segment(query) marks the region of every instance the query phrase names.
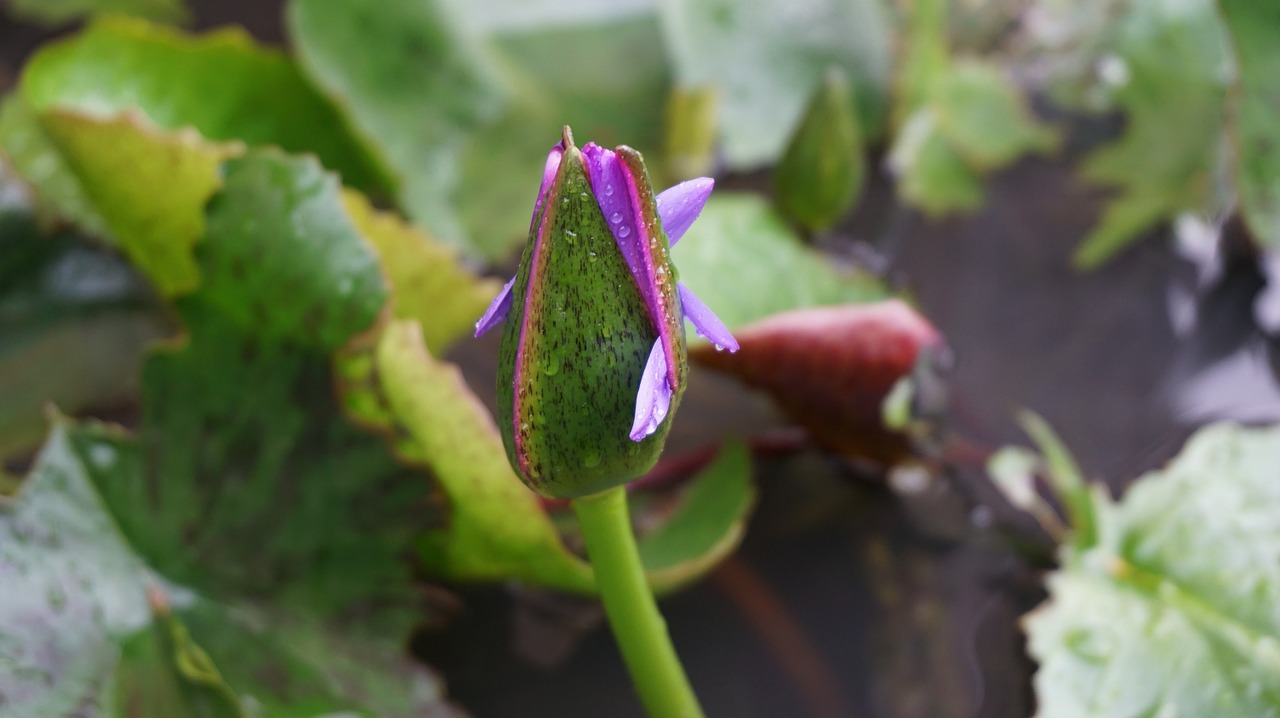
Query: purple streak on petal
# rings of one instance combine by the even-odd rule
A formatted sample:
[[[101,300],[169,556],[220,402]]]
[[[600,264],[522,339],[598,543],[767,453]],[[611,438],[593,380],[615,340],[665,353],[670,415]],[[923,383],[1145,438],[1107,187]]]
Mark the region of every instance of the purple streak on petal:
[[[684,182],[670,188],[657,195],[656,204],[663,228],[668,237],[670,245],[674,247],[703,209],[714,185],[713,178],[703,177]]]
[[[505,284],[485,313],[476,323],[475,337],[478,338],[502,322],[508,316],[512,303],[512,287],[517,278],[513,278]]]
[[[531,231],[548,190],[558,170],[564,151],[564,142],[562,141],[554,146],[545,160],[543,177],[535,204],[530,226]]]
[[[666,369],[667,363],[662,338],[655,341],[644,370],[637,395],[635,416],[629,436],[634,441],[638,442],[653,434],[668,414],[673,393],[666,377]]]
[[[683,308],[685,317],[693,324],[698,335],[710,341],[719,349],[725,349],[735,353],[739,348],[738,343],[722,321],[682,282],[678,282],[677,287]]]

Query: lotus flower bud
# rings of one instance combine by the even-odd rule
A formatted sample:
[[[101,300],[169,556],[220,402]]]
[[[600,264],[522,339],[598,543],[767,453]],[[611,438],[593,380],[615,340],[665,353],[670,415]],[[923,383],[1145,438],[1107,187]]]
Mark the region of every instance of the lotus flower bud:
[[[517,273],[477,325],[477,336],[510,315],[502,336],[498,377],[498,422],[511,465],[528,486],[544,496],[569,499],[600,492],[642,475],[656,463],[684,389],[687,366],[683,321],[687,316],[702,334],[723,347],[737,349],[731,334],[684,285],[678,285],[668,249],[699,213],[712,187],[709,179],[690,180],[655,198],[641,154],[625,146],[609,151],[590,143],[579,151],[566,127],[563,140],[548,157],[529,235]]]

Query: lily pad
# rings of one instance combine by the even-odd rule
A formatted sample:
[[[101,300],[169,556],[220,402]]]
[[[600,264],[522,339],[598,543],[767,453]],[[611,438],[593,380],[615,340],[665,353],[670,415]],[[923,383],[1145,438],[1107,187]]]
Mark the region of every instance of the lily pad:
[[[1266,716],[1280,711],[1280,564],[1274,559],[1280,548],[1275,516],[1280,515],[1280,485],[1275,480],[1276,457],[1280,455],[1280,429],[1252,429],[1217,424],[1197,432],[1167,469],[1141,477],[1118,503],[1095,490],[1096,541],[1068,543],[1063,548],[1063,567],[1049,578],[1050,601],[1027,619],[1031,654],[1042,664],[1035,680],[1041,716],[1079,718],[1148,715],[1205,715]]]
[[[1280,125],[1275,121],[1280,108],[1280,47],[1272,40],[1280,34],[1280,7],[1246,0],[1220,0],[1219,4],[1234,45],[1238,77],[1228,100],[1228,128],[1234,148],[1235,176],[1243,216],[1255,240],[1262,246],[1280,249]]]
[[[888,291],[880,281],[868,272],[835,268],[830,259],[807,247],[764,198],[746,194],[716,194],[711,197],[701,215],[671,252],[680,277],[731,329],[782,311],[799,308],[865,302],[888,297]]]
[[[293,0],[287,7],[288,26],[302,66],[317,85],[330,96],[394,178],[397,198],[406,213],[436,236],[456,244],[463,242],[463,232],[453,205],[463,141],[473,129],[495,118],[501,110],[503,96],[478,40],[437,0]]]
[[[817,0],[798,6],[761,0],[667,0],[659,4],[663,27],[678,85],[689,88],[714,87],[720,95],[720,126],[726,161],[731,168],[740,169],[770,164],[782,154],[789,136],[799,120],[806,102],[831,64],[844,69],[855,90],[861,128],[867,137],[877,137],[884,130],[893,35],[890,12],[881,0]]]

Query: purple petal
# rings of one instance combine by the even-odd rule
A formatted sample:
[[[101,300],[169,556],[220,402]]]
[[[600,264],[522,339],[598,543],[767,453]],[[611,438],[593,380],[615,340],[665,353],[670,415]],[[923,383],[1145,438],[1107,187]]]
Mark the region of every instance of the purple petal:
[[[627,265],[643,292],[646,285],[644,265],[640,244],[641,236],[637,230],[633,207],[629,201],[628,186],[615,152],[589,142],[582,148],[588,166],[588,175],[594,194]]]
[[[662,192],[656,198],[657,209],[671,246],[675,246],[702,210],[714,186],[714,179],[703,177],[681,183]]]
[[[698,335],[712,342],[717,349],[725,349],[735,353],[739,348],[738,343],[721,320],[682,282],[678,282],[677,287],[681,302],[683,306],[685,318],[693,324]]]
[[[564,143],[562,142],[554,146],[549,153],[544,164],[544,174],[536,201],[530,227],[532,229],[547,192],[558,170],[564,151]]]
[[[661,337],[654,344],[646,364],[637,395],[635,416],[629,437],[634,441],[641,441],[655,432],[668,413],[672,396],[672,390],[666,378],[667,363]]]
[[[512,305],[512,287],[517,278],[513,278],[507,282],[484,314],[476,323],[476,330],[474,336],[478,338],[503,321],[509,313]]]

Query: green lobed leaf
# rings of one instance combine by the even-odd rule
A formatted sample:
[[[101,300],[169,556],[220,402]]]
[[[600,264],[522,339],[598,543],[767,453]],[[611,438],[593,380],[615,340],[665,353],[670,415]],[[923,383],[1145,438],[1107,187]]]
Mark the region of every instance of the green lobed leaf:
[[[1128,4],[1117,24],[1113,61],[1123,66],[1124,81],[1115,91],[1115,97],[1127,114],[1127,124],[1122,138],[1092,153],[1082,169],[1088,179],[1117,190],[1118,196],[1108,206],[1101,220],[1078,249],[1073,261],[1082,268],[1097,267],[1160,221],[1181,211],[1205,208],[1211,200],[1223,122],[1223,108],[1225,89],[1226,39],[1212,0],[1153,0]]]
[[[1280,46],[1274,41],[1280,34],[1280,6],[1243,0],[1219,0],[1219,6],[1233,41],[1238,75],[1228,99],[1228,127],[1234,148],[1235,178],[1243,216],[1255,240],[1263,247],[1280,248],[1280,124],[1275,120],[1280,112]]]
[[[1275,481],[1276,456],[1280,456],[1280,429],[1215,425],[1199,431],[1166,469],[1141,477],[1117,504],[1098,491],[1094,495],[1098,527],[1097,543],[1064,545],[1063,567],[1049,578],[1050,601],[1026,619],[1031,654],[1041,663],[1035,680],[1041,716],[1080,718],[1147,715],[1264,716],[1280,712],[1280,564],[1274,560],[1280,545],[1280,484]]]
[[[319,718],[338,714],[364,717],[403,718],[425,715],[451,715],[435,675],[408,660],[398,639],[359,637],[359,622],[346,620],[339,626],[322,623],[313,616],[258,605],[213,603],[167,583],[147,569],[121,535],[93,488],[137,479],[138,464],[120,453],[132,439],[118,430],[96,425],[77,427],[59,419],[20,493],[0,503],[0,577],[6,589],[0,596],[0,689],[6,715],[107,717],[129,715],[199,718],[251,716],[262,718]]]
[[[671,252],[681,279],[732,329],[776,313],[797,308],[871,301],[889,296],[885,287],[869,273],[855,270],[845,271],[833,267],[829,259],[803,245],[790,227],[763,198],[745,194],[713,194],[702,214]]]
[[[293,0],[287,7],[288,26],[302,66],[315,83],[339,106],[346,118],[394,177],[397,199],[408,215],[440,238],[460,245],[464,235],[453,205],[463,141],[472,130],[495,117],[501,109],[502,96],[480,46],[438,0]]]
[[[48,25],[62,25],[84,17],[99,14],[116,14],[132,16],[161,22],[184,23],[190,19],[190,13],[183,0],[9,0],[9,12],[16,18]]]
[[[893,33],[888,10],[880,0],[817,0],[800,8],[765,0],[662,0],[659,5],[666,43],[673,62],[677,83],[686,88],[713,86],[720,94],[720,125],[726,161],[731,168],[740,169],[768,164],[780,156],[788,140],[787,128],[795,127],[812,90],[832,63],[844,68],[856,90],[860,124],[870,138],[883,132]]]

